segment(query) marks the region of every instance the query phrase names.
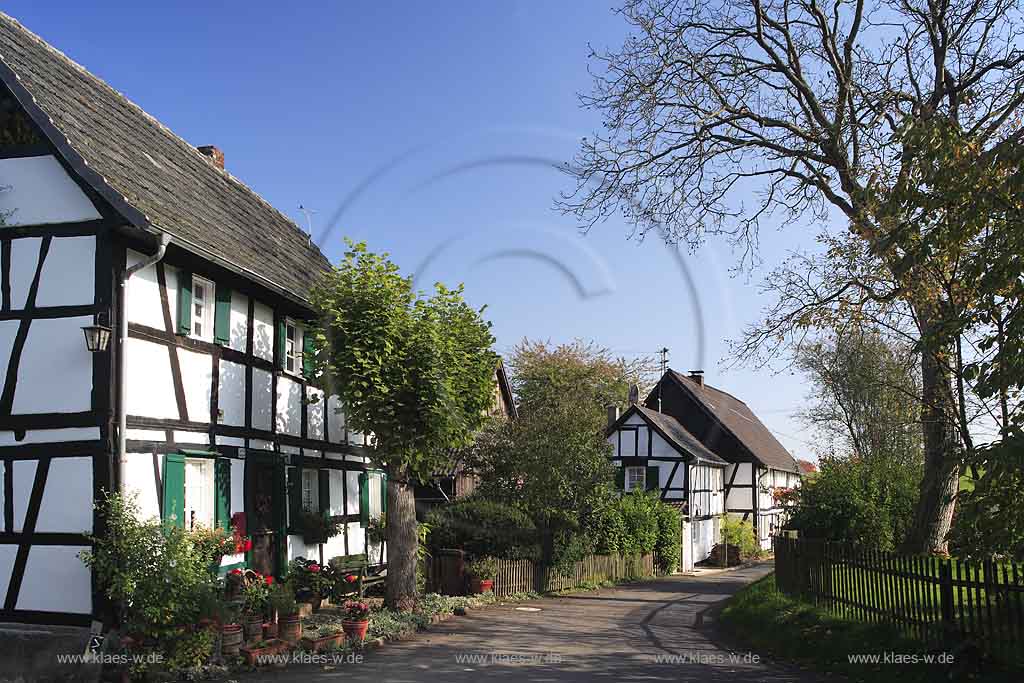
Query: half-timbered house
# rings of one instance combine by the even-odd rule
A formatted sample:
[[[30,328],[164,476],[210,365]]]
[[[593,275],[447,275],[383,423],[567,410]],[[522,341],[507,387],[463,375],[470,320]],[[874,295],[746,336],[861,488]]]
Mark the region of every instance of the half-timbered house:
[[[752,522],[760,545],[766,549],[771,548],[771,536],[781,527],[786,511],[773,495],[776,489],[799,486],[800,471],[794,458],[743,401],[726,392],[706,384],[702,372],[697,371],[684,375],[669,368],[646,398],[645,407],[672,417],[709,449],[728,463],[724,473],[723,491],[726,509],[730,514]]]
[[[613,447],[612,459],[616,467],[616,486],[627,493],[637,489],[658,492],[661,500],[677,506],[690,521],[691,532],[684,542],[691,544],[686,555],[696,561],[704,560],[710,553],[716,541],[718,520],[724,509],[723,472],[728,463],[705,446],[673,417],[634,403],[619,417],[617,407],[610,407],[608,438]]]
[[[367,437],[346,428],[344,412],[321,378],[311,376],[305,324],[313,314],[307,298],[311,283],[329,264],[306,234],[224,169],[224,156],[217,148],[191,146],[105,83],[7,16],[0,13],[0,373],[0,460],[3,476],[0,540],[0,621],[88,624],[98,604],[90,574],[77,556],[103,528],[94,506],[104,490],[134,493],[144,514],[182,525],[240,526],[254,539],[253,551],[225,558],[223,569],[243,564],[276,574],[295,556],[321,558],[366,552],[383,562],[384,552],[368,547],[365,526],[385,507],[384,476],[369,467]],[[323,543],[307,544],[296,525],[302,509],[325,514],[344,522],[343,533]],[[92,351],[83,340],[83,327],[90,327]]]

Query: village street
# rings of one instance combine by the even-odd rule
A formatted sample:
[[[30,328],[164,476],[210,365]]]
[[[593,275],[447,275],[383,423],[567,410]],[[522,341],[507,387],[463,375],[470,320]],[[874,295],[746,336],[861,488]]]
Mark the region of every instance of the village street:
[[[252,681],[364,681],[368,683],[433,681],[472,682],[483,680],[531,681],[730,681],[806,682],[820,680],[809,674],[774,667],[769,664],[744,661],[745,652],[732,652],[717,641],[711,617],[701,613],[747,584],[771,571],[768,564],[701,577],[671,577],[627,586],[481,610],[438,624],[411,641],[387,643],[382,649],[369,652],[361,664],[340,664],[326,672],[322,666],[296,666],[243,678]],[[522,607],[539,607],[541,611],[522,611]]]

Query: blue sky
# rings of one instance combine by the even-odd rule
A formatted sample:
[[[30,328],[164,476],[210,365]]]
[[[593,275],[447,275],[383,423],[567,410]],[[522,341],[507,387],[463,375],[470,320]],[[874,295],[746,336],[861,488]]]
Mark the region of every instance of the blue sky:
[[[597,114],[580,109],[576,93],[588,90],[587,43],[599,48],[620,45],[627,26],[603,3],[465,2],[423,3],[240,3],[68,3],[8,0],[3,9],[127,96],[193,145],[215,144],[224,151],[228,169],[302,226],[300,203],[312,209],[312,232],[332,261],[342,252],[342,235],[367,240],[373,250],[388,250],[403,268],[429,282],[465,283],[470,301],[487,306],[501,352],[525,337],[554,340],[592,339],[628,357],[669,347],[671,366],[682,371],[702,366],[709,382],[744,399],[797,457],[811,456],[811,436],[793,416],[806,394],[801,377],[750,368],[726,370],[719,364],[744,325],[754,323],[767,300],[756,291],[764,271],[731,276],[736,257],[724,242],[715,240],[681,259],[686,275],[666,247],[653,238],[638,244],[622,220],[609,220],[582,237],[574,220],[553,211],[553,200],[572,183],[553,167],[571,158],[579,139],[599,127]],[[761,253],[766,269],[794,248],[812,245],[810,228],[762,232]],[[697,290],[702,317],[691,304],[687,275]]]

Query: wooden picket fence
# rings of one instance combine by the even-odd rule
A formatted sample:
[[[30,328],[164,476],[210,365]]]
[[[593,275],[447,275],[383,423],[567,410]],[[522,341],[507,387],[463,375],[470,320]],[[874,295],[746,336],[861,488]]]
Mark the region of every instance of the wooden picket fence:
[[[904,634],[930,647],[954,647],[968,641],[999,660],[1019,663],[1024,661],[1024,568],[1013,562],[969,562],[925,556],[908,556],[816,540],[776,537],[774,541],[776,584],[781,592],[824,608],[837,615],[855,620],[890,624]]]
[[[654,555],[632,556],[613,556],[592,555],[574,563],[566,572],[547,571],[539,562],[528,560],[498,560],[498,571],[494,581],[493,591],[501,597],[530,591],[547,592],[572,589],[588,583],[654,576],[656,571]],[[457,594],[464,590],[463,559],[460,551],[445,551],[432,557],[428,581],[429,589],[441,592]]]

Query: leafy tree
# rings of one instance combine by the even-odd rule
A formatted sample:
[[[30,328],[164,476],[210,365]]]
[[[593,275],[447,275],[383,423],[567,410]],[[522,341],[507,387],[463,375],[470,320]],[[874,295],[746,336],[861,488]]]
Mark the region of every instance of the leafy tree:
[[[461,548],[473,556],[489,556],[512,559],[536,558],[536,531],[531,518],[518,508],[474,495],[432,510],[427,521],[429,528],[428,541],[431,549]]]
[[[838,212],[849,229],[842,235],[825,234],[824,257],[799,255],[771,286],[779,296],[765,323],[751,329],[739,353],[799,342],[808,329],[832,327],[837,320],[876,319],[921,343],[921,400],[925,466],[915,523],[905,546],[912,551],[943,550],[953,510],[962,451],[971,447],[964,419],[966,398],[957,376],[959,339],[946,323],[959,316],[957,299],[949,296],[960,263],[946,258],[907,259],[909,246],[920,231],[935,224],[941,215],[903,191],[930,153],[923,138],[903,133],[940,120],[989,156],[997,155],[1020,137],[1018,118],[1024,103],[1024,56],[1017,44],[1020,13],[1017,4],[1003,0],[952,0],[948,2],[847,0],[827,5],[811,2],[627,0],[620,13],[634,30],[620,50],[592,55],[598,63],[593,92],[582,101],[604,114],[605,132],[584,140],[573,170],[579,184],[560,204],[589,225],[621,210],[642,235],[653,229],[665,239],[697,246],[709,234],[726,234],[742,249],[744,264],[756,256],[758,229],[765,218],[823,223]]]
[[[827,454],[857,458],[881,465],[891,461],[894,466],[907,468],[919,478],[922,464],[922,444],[919,370],[913,350],[904,344],[894,343],[870,331],[852,330],[836,332],[825,338],[803,344],[796,350],[794,366],[806,375],[810,383],[809,407],[800,416],[828,446]]]
[[[320,316],[315,331],[318,364],[331,391],[340,396],[349,428],[374,436],[374,458],[389,473],[387,490],[389,567],[385,602],[391,607],[404,608],[416,593],[416,563],[417,537],[413,485],[451,467],[452,450],[469,445],[493,399],[493,378],[497,357],[491,349],[494,340],[480,310],[473,309],[462,299],[463,288],[449,289],[438,283],[431,297],[412,290],[412,284],[386,256],[369,252],[364,243],[350,244],[341,264],[325,274],[313,289],[311,300]]]
[[[854,329],[801,345],[796,354],[795,365],[807,375],[811,385],[810,406],[801,417],[815,429],[825,447],[819,454],[820,472],[789,496],[797,508],[788,525],[810,536],[874,545],[890,550],[904,541],[912,522],[913,507],[919,493],[923,464],[920,396],[920,384],[914,350],[869,331]]]
[[[604,438],[602,425],[595,425],[592,407],[568,401],[562,401],[542,410],[521,411],[516,421],[495,420],[482,431],[467,461],[471,469],[481,477],[477,495],[517,507],[529,516],[536,528],[541,550],[541,559],[545,566],[561,566],[588,551],[586,532],[596,512],[613,493],[612,482],[611,446]]]
[[[590,422],[602,429],[606,418],[605,408],[610,405],[624,407],[627,403],[630,385],[637,384],[642,390],[652,383],[653,361],[646,357],[631,360],[614,356],[610,351],[594,343],[578,340],[565,344],[553,345],[549,342],[524,339],[513,351],[508,362],[511,386],[518,400],[520,413],[549,409],[550,406],[570,401],[585,408]]]

